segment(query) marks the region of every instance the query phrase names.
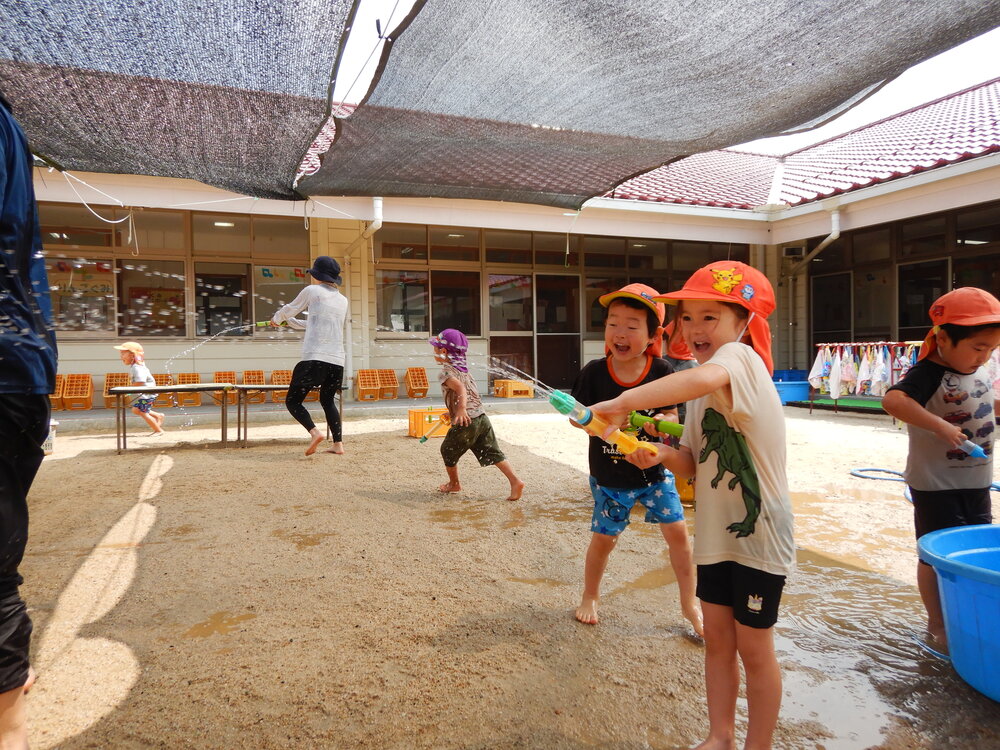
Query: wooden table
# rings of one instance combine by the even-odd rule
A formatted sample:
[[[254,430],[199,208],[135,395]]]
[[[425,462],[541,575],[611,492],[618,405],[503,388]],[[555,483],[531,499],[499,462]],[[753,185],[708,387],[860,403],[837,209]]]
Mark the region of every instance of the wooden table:
[[[230,383],[198,383],[194,384],[159,386],[129,386],[115,387],[108,390],[109,395],[115,395],[117,452],[121,454],[126,448],[126,428],[125,400],[127,396],[134,395],[192,392],[228,391],[237,387]],[[223,397],[220,405],[221,427],[221,441],[223,445],[227,445],[228,431],[228,419],[227,398]]]

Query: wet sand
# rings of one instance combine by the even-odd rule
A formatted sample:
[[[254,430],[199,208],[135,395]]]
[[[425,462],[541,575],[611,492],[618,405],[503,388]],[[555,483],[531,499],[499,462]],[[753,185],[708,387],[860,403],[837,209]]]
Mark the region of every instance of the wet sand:
[[[249,449],[220,448],[217,429],[176,430],[157,439],[130,438],[130,451],[115,456],[113,436],[60,435],[31,492],[31,536],[21,588],[35,621],[34,662],[41,675],[29,699],[33,748],[288,748],[677,748],[697,743],[707,731],[701,647],[689,639],[661,537],[637,515],[619,543],[605,578],[600,625],[589,628],[574,621],[589,533],[585,437],[553,414],[492,415],[499,439],[527,489],[519,503],[504,502],[508,485],[497,469],[480,469],[470,454],[459,463],[463,492],[443,497],[433,491],[445,478],[436,440],[422,445],[406,434],[405,419],[347,420],[344,455],[302,456],[307,441],[298,425],[253,426]],[[1000,711],[956,676],[950,666],[923,654],[909,638],[923,623],[917,594],[911,512],[900,483],[857,479],[847,473],[862,466],[902,469],[906,438],[886,417],[814,414],[787,407],[790,481],[796,507],[800,570],[788,584],[776,635],[786,690],[776,748],[980,748],[1000,746]]]

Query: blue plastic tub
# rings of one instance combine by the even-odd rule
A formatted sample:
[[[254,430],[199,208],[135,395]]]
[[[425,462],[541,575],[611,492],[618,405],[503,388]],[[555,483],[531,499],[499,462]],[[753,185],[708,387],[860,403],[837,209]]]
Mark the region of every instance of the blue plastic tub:
[[[775,370],[772,379],[777,382],[792,381],[805,381],[808,376],[808,370],[791,369],[786,370]]]
[[[974,525],[939,530],[921,537],[918,545],[920,558],[936,569],[952,663],[959,675],[974,688],[995,701],[1000,701],[1000,525]]]
[[[802,381],[793,381],[775,382],[776,389],[783,405],[791,401],[808,401],[809,397],[809,382],[804,380]]]

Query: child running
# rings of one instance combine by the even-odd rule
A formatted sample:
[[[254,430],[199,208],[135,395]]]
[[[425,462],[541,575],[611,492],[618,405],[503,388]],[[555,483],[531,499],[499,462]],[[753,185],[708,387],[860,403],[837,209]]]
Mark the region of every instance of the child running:
[[[428,340],[434,349],[436,361],[443,366],[439,378],[451,426],[445,436],[441,451],[449,481],[438,488],[443,493],[461,492],[457,466],[459,458],[471,449],[482,467],[495,465],[510,482],[510,491],[507,500],[515,501],[521,498],[524,484],[515,474],[513,468],[499,447],[490,421],[483,410],[481,398],[474,380],[468,370],[466,355],[469,346],[467,337],[458,329],[446,329]]]
[[[980,288],[962,287],[939,297],[928,310],[933,326],[922,344],[917,362],[884,396],[882,406],[889,414],[907,424],[909,447],[905,476],[912,497],[916,538],[938,529],[992,522],[990,488],[993,478],[993,445],[997,404],[985,365],[1000,342],[1000,301]],[[947,641],[935,570],[920,560],[917,567],[918,589],[928,616],[927,633],[920,642],[934,652],[947,655]],[[967,440],[979,446],[988,455],[976,459],[960,447]]]
[[[745,671],[748,721],[745,749],[770,748],[782,696],[780,668],[774,651],[773,629],[785,580],[794,567],[793,520],[787,486],[784,415],[771,375],[770,333],[766,318],[775,307],[773,289],[764,274],[738,261],[716,261],[696,271],[679,291],[655,298],[678,306],[679,332],[701,366],[662,377],[591,408],[616,426],[623,424],[630,410],[687,401],[688,413],[680,448],[658,445],[659,459],[642,450],[628,456],[628,460],[643,469],[662,461],[677,477],[695,476],[697,505],[694,561],[697,566],[697,593],[704,617],[705,672],[710,734],[697,748],[727,750],[735,746],[735,713],[740,681],[739,658]]]
[[[129,366],[130,380],[133,386],[156,386],[155,380],[149,370],[144,363],[144,348],[137,342],[129,341],[113,347],[119,351],[122,362]],[[133,403],[132,410],[134,414],[141,417],[149,426],[152,430],[150,437],[163,435],[164,431],[162,425],[165,418],[163,414],[152,410],[152,406],[157,396],[150,394],[143,394],[138,396]]]
[[[617,448],[591,435],[589,448],[590,484],[594,505],[591,527],[592,534],[586,557],[583,595],[574,617],[584,624],[597,624],[600,584],[610,556],[620,535],[628,525],[630,512],[637,501],[647,508],[645,522],[658,524],[668,548],[672,567],[677,578],[682,611],[698,636],[702,635],[702,618],[696,603],[693,565],[687,529],[680,500],[671,474],[659,463],[647,469],[641,469],[627,462]],[[580,371],[571,393],[583,405],[615,398],[628,388],[658,379],[672,372],[671,366],[660,357],[665,309],[663,304],[653,301],[658,292],[643,284],[632,284],[600,297],[599,302],[606,308],[605,331],[605,357],[590,362]],[[677,421],[677,412],[673,405],[646,411],[648,416]]]

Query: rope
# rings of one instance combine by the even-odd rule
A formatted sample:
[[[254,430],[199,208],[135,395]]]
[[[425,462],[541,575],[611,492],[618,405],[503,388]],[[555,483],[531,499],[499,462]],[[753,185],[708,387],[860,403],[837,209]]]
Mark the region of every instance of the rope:
[[[898,471],[880,468],[859,468],[850,471],[850,475],[858,478],[905,482],[903,473]],[[1000,482],[995,482],[990,485],[989,489],[995,492],[1000,492]],[[904,489],[904,497],[912,503],[912,499],[909,486]],[[878,476],[873,474],[887,474],[893,476]]]

